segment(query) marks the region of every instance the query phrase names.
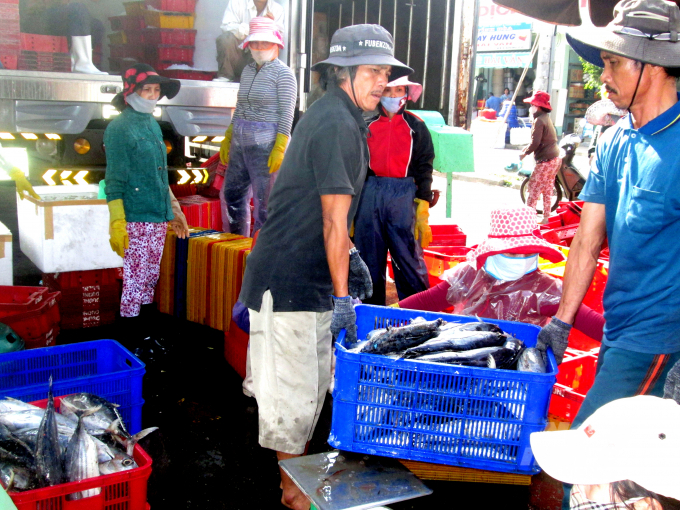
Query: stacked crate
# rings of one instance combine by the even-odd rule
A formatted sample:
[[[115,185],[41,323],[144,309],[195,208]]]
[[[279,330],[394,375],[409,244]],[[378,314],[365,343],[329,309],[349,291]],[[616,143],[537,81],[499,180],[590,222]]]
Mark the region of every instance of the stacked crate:
[[[5,69],[17,69],[19,54],[21,49],[20,40],[19,7],[18,0],[0,0],[0,61]]]
[[[43,274],[43,283],[52,290],[61,291],[61,325],[62,329],[78,329],[99,326],[113,323],[120,306],[122,268],[107,269]]]
[[[21,33],[20,38],[21,49],[18,62],[18,69],[36,71],[61,72],[71,72],[71,58],[66,37],[56,36]]]
[[[54,344],[59,333],[59,322],[60,316],[58,303],[60,296],[59,292],[50,293],[46,287],[1,286],[0,291],[0,321],[8,326],[24,340],[26,349],[46,347]]]
[[[196,0],[144,0],[124,3],[127,15],[110,18],[112,29],[117,32],[110,35],[110,62],[112,70],[121,71],[134,61],[147,63],[159,72],[177,63],[192,66],[195,46],[196,30],[193,29]]]

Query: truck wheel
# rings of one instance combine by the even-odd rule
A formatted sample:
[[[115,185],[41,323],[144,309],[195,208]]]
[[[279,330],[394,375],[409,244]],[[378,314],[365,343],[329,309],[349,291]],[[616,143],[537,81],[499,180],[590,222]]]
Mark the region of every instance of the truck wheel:
[[[560,186],[557,180],[555,180],[552,197],[551,211],[557,210],[559,203],[562,199],[562,191]],[[522,201],[526,204],[526,199],[528,195],[528,184],[531,177],[527,177],[522,183],[520,189],[520,193]],[[539,215],[543,213],[542,209],[537,207],[536,211]],[[543,203],[540,199],[538,203]]]

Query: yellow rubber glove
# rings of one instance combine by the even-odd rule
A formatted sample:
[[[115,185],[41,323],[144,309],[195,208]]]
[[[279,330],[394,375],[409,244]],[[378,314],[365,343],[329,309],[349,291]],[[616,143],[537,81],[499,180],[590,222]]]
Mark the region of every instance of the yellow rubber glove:
[[[171,207],[175,218],[169,222],[171,227],[179,239],[184,239],[189,236],[189,227],[185,216],[178,201],[170,189],[169,190],[171,201]]]
[[[32,186],[26,178],[22,170],[16,167],[13,167],[7,172],[10,178],[15,181],[16,185],[16,189],[19,196],[22,201],[27,194],[38,200],[42,198],[35,192]]]
[[[421,248],[427,248],[432,240],[432,234],[431,229],[428,223],[429,215],[429,202],[416,198],[415,201],[417,203],[416,218],[415,230],[414,232],[416,241],[420,240]]]
[[[117,253],[120,257],[124,257],[124,250],[128,248],[129,244],[129,237],[126,228],[126,224],[124,208],[122,199],[117,199],[108,202],[108,206],[110,215],[110,226],[109,230],[110,236],[110,245],[113,251]]]
[[[276,173],[279,169],[282,163],[287,145],[288,143],[289,137],[278,132],[274,146],[270,154],[268,162],[269,170],[270,174]]]
[[[397,302],[395,303],[394,303],[390,305],[388,305],[388,307],[399,308],[400,308],[399,303]]]
[[[224,138],[221,144],[220,151],[220,160],[223,165],[228,165],[230,147],[231,139],[232,138],[233,124],[230,124],[225,133]]]

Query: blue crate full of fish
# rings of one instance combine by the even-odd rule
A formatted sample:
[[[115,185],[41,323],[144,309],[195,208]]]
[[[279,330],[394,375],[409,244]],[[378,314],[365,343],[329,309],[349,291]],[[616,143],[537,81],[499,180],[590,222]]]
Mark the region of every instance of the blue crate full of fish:
[[[128,430],[133,434],[141,431],[141,412],[144,401],[142,395],[142,381],[146,367],[134,355],[115,340],[98,340],[92,341],[9,353],[0,355],[0,398],[11,397],[27,403],[47,398],[50,376],[53,380],[53,391],[55,396],[61,396],[83,392],[92,393],[120,406],[118,410]]]
[[[437,355],[429,354],[422,357],[431,361],[407,358],[405,352],[389,355],[361,352],[368,333],[383,328],[397,328],[410,325],[412,320],[436,321],[454,327],[480,321],[479,318],[359,304],[356,309],[359,345],[347,345],[344,330],[337,340],[332,427],[328,443],[338,449],[410,460],[521,474],[533,474],[540,471],[530,448],[529,434],[545,429],[550,398],[557,373],[557,366],[552,350],[548,351],[547,366],[542,366],[538,373],[516,370],[517,358],[503,368],[487,368],[494,365],[485,354],[483,363],[473,360],[478,366],[463,366],[432,361]],[[509,342],[523,344],[520,357],[524,370],[533,370],[532,359],[523,355],[533,353],[540,327],[516,322],[481,319],[486,324],[496,324]],[[489,349],[495,353],[507,352],[505,343],[501,350]]]

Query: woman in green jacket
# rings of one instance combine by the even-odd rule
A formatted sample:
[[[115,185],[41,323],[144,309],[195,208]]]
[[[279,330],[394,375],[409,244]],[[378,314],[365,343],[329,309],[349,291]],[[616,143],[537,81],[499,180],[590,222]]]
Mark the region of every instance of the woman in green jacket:
[[[124,90],[113,99],[112,103],[121,113],[108,126],[103,137],[107,159],[105,191],[110,214],[110,242],[112,249],[124,259],[123,289],[120,308],[121,323],[124,327],[124,343],[139,355],[152,355],[154,350],[163,350],[161,345],[152,338],[142,344],[136,341],[151,336],[139,319],[153,314],[153,297],[160,270],[160,264],[168,223],[181,239],[189,235],[186,219],[168,185],[167,154],[160,126],[153,116],[157,101],[164,96],[172,99],[179,91],[181,82],[159,76],[148,64],[135,64],[123,74]]]

